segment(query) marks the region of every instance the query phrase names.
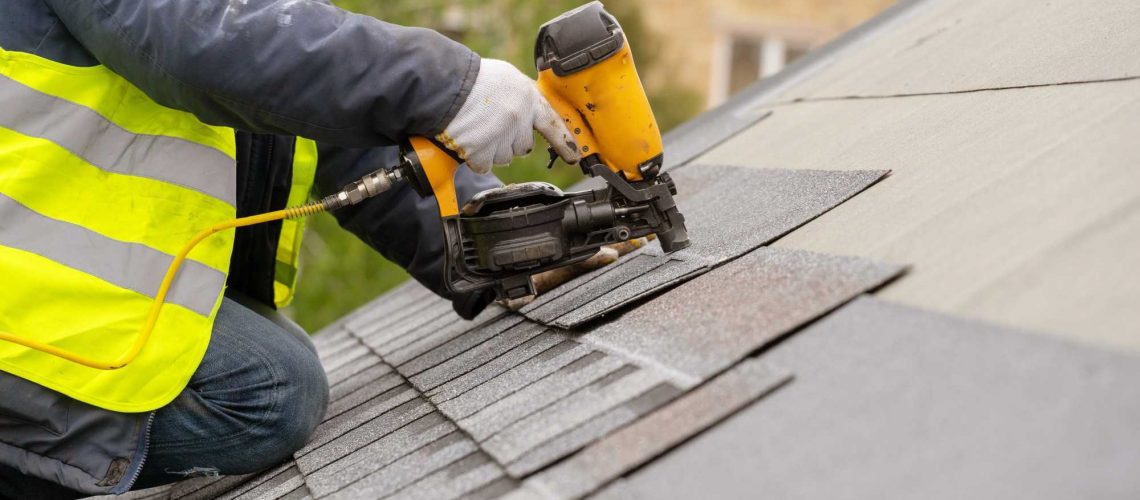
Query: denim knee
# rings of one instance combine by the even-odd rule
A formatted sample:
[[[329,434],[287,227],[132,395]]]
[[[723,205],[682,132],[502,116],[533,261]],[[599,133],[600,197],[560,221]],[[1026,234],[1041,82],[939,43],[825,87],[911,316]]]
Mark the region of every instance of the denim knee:
[[[282,372],[286,374],[278,392],[281,411],[277,415],[277,420],[271,427],[275,430],[274,435],[288,451],[289,455],[303,447],[325,415],[329,398],[329,386],[325,372],[317,355],[300,344],[292,348],[293,356],[281,358]]]
[[[325,414],[329,395],[328,382],[318,357],[303,339],[235,302],[225,299],[218,313],[208,352],[186,389],[169,405],[157,411],[151,435],[150,459],[143,471],[144,484],[154,485],[201,473],[240,474],[263,470],[286,460],[305,444]]]
[[[307,443],[315,428],[322,420],[327,409],[329,394],[329,387],[326,375],[317,355],[296,338],[288,337],[265,346],[267,356],[263,361],[273,366],[271,370],[275,375],[275,387],[271,394],[273,411],[267,413],[258,436],[262,441],[253,447],[260,448],[267,463],[250,464],[255,470],[272,466],[288,458]]]

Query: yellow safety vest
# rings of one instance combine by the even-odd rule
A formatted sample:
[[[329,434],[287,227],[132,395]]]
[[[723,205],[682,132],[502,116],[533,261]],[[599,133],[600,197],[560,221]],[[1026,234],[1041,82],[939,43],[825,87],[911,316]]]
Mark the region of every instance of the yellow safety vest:
[[[236,187],[234,130],[203,124],[191,114],[160,106],[120,76],[102,66],[73,67],[32,55],[0,49],[0,330],[31,338],[74,352],[111,358],[130,349],[171,258],[196,231],[235,217]],[[93,405],[120,412],[150,411],[168,403],[185,387],[205,353],[225,285],[233,243],[232,230],[209,237],[191,252],[166,300],[150,340],[133,363],[111,371],[93,369],[11,343],[0,342],[0,369]],[[316,145],[298,140],[301,166],[297,190],[311,184]],[[295,225],[281,242],[299,250],[300,227]],[[291,258],[279,259],[296,267],[295,251]],[[286,299],[293,294],[288,287],[282,292]]]
[[[274,301],[278,307],[285,307],[293,299],[298,271],[298,263],[306,218],[283,219],[276,255],[274,279]],[[317,146],[315,142],[302,138],[297,138],[292,165],[292,182],[286,206],[290,207],[299,206],[308,202],[314,181],[317,164]]]

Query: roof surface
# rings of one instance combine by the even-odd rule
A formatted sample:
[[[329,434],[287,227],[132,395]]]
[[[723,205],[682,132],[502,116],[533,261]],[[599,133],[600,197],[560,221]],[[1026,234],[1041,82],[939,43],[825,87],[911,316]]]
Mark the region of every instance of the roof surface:
[[[1133,498],[1140,492],[1139,359],[1140,298],[1140,140],[1140,62],[1133,56],[1140,43],[1140,5],[1132,0],[1103,0],[1094,10],[1080,0],[933,1],[907,2],[666,136],[666,155],[695,244],[690,250],[664,256],[652,245],[545,295],[518,315],[494,307],[469,323],[454,316],[449,305],[413,282],[381,297],[314,337],[333,386],[328,418],[292,462],[257,476],[197,479],[132,495],[183,498],[573,498],[592,494],[613,498],[757,497],[788,498],[976,497]]]

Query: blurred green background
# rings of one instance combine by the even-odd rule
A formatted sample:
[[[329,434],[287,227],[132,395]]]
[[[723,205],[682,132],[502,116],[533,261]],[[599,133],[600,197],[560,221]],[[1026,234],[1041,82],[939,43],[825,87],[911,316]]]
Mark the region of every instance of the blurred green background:
[[[561,13],[583,3],[579,0],[335,0],[339,6],[397,24],[433,28],[466,45],[485,57],[509,61],[534,78],[533,45],[538,26]],[[286,312],[308,331],[316,331],[408,278],[404,271],[386,260],[348,232],[340,229],[332,215],[320,214],[309,221],[303,245],[297,297]],[[648,31],[633,0],[606,0],[606,8],[619,19],[633,48],[640,73],[646,73],[658,63],[656,34]],[[577,168],[560,163],[548,171],[545,167],[548,159],[544,145],[527,157],[516,159],[509,167],[497,168],[494,173],[506,183],[541,180],[565,187],[578,180],[581,175]],[[703,106],[702,96],[666,85],[657,85],[649,97],[660,127],[666,131],[699,112]]]

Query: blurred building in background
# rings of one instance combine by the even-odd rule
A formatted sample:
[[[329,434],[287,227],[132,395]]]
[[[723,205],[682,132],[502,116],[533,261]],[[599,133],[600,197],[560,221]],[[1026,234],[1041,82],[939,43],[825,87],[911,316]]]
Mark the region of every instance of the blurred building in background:
[[[761,78],[774,74],[799,57],[867,19],[892,4],[893,0],[636,0],[643,21],[659,45],[655,49],[657,62],[642,79],[649,85],[677,85],[701,95],[707,108],[722,102],[729,96]]]

